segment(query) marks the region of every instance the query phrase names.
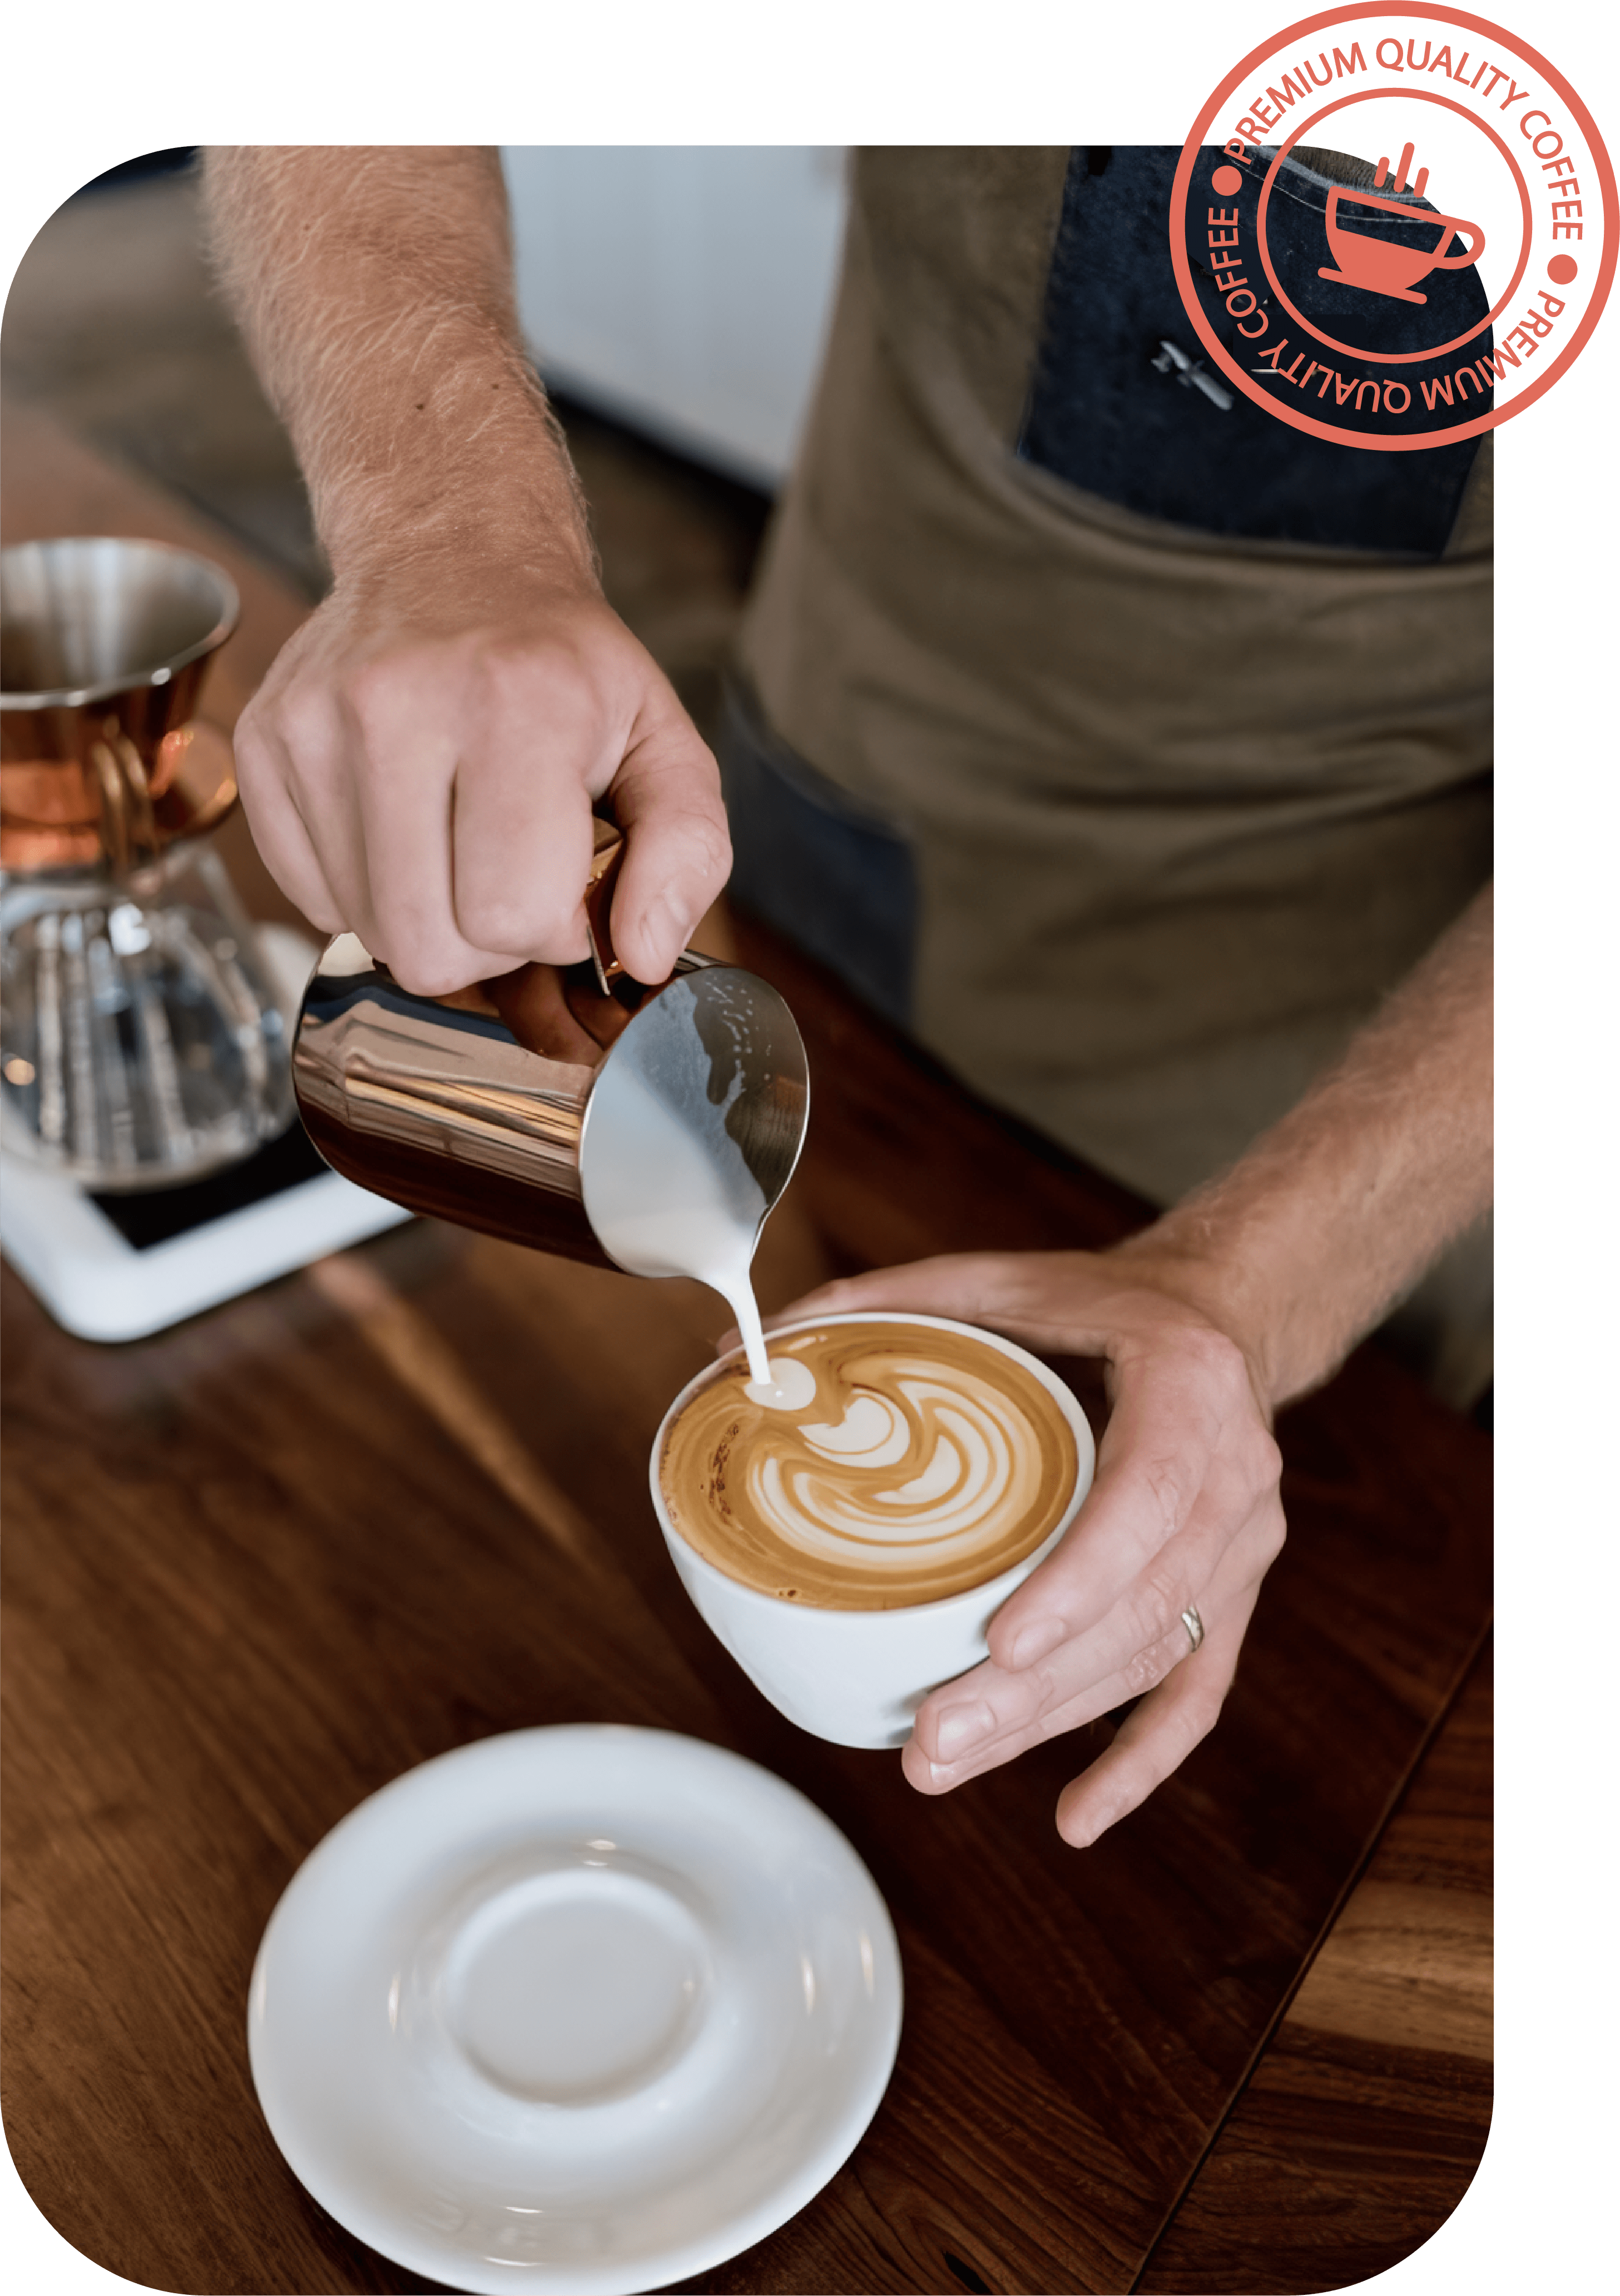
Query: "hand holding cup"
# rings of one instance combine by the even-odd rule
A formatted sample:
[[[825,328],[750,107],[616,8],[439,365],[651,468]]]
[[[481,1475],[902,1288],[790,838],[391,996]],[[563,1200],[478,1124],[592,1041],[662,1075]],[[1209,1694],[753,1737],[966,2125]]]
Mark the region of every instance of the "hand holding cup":
[[[1056,1823],[1066,1841],[1084,1847],[1146,1799],[1216,1722],[1262,1579],[1284,1542],[1279,1456],[1255,1374],[1240,1348],[1178,1288],[1175,1266],[1138,1250],[1118,1256],[1074,1252],[951,1255],[830,1284],[793,1305],[781,1320],[886,1310],[946,1316],[1004,1333],[1043,1352],[1102,1357],[1111,1408],[1089,1493],[1062,1539],[1004,1599],[988,1627],[988,1658],[922,1702],[903,1759],[908,1780],[923,1793],[945,1792],[1037,1744],[1140,1700],[1105,1752],[1065,1789]]]

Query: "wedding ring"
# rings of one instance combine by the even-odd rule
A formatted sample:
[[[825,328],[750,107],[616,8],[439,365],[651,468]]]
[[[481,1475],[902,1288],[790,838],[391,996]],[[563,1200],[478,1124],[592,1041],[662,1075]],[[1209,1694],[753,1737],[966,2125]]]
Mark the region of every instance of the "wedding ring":
[[[1182,1620],[1190,1636],[1191,1652],[1196,1653],[1205,1637],[1205,1628],[1196,1606],[1190,1604],[1182,1611]]]

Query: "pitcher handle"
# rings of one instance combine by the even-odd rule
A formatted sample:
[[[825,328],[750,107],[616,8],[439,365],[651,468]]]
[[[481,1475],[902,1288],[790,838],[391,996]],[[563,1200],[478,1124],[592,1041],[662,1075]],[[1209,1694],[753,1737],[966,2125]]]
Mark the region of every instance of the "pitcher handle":
[[[599,816],[593,817],[594,849],[585,894],[587,931],[591,956],[601,994],[611,995],[613,983],[625,975],[626,969],[614,952],[610,930],[611,901],[626,849],[623,834],[616,824]]]

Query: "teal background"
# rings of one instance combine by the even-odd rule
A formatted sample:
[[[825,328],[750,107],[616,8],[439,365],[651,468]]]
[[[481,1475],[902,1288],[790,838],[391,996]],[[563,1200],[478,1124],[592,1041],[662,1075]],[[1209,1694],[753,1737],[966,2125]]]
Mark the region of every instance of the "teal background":
[[[1436,2240],[1368,2286],[1407,2295],[1598,2287],[1613,2271],[1613,1681],[1620,1615],[1607,1430],[1616,1364],[1616,875],[1620,865],[1620,750],[1614,724],[1620,310],[1550,395],[1499,434],[1499,755],[1501,758],[1501,1211],[1499,1215],[1499,1857],[1496,2124],[1477,2184]],[[169,0],[115,8],[36,3],[4,34],[8,121],[0,145],[0,274],[6,281],[45,217],[90,176],[141,151],[195,143],[1178,143],[1223,72],[1295,16],[1287,1],[1114,0],[821,0],[790,11],[753,0],[597,0],[565,10],[546,0],[462,0],[459,7],[286,0],[236,12]],[[1613,150],[1620,137],[1620,13],[1606,0],[1514,0],[1495,14],[1572,79]],[[0,2258],[5,2284],[36,2296],[86,2296],[130,2284],[68,2248],[0,2160]]]

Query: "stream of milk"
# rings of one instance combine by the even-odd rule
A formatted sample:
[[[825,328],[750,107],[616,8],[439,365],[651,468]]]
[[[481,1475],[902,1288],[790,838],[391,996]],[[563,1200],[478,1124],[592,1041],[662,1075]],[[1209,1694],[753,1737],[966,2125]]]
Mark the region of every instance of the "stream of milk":
[[[795,1362],[769,1363],[751,1279],[751,1260],[767,1206],[763,1191],[726,1127],[726,1116],[743,1083],[739,1071],[724,1101],[712,1103],[692,1077],[696,1035],[682,998],[687,984],[676,981],[638,1021],[640,1064],[612,1061],[605,1066],[593,1095],[581,1170],[585,1209],[599,1239],[618,1263],[635,1274],[695,1277],[721,1293],[736,1316],[750,1372],[749,1395],[757,1401],[792,1409],[814,1394],[814,1378]],[[810,1393],[799,1397],[806,1376]]]

